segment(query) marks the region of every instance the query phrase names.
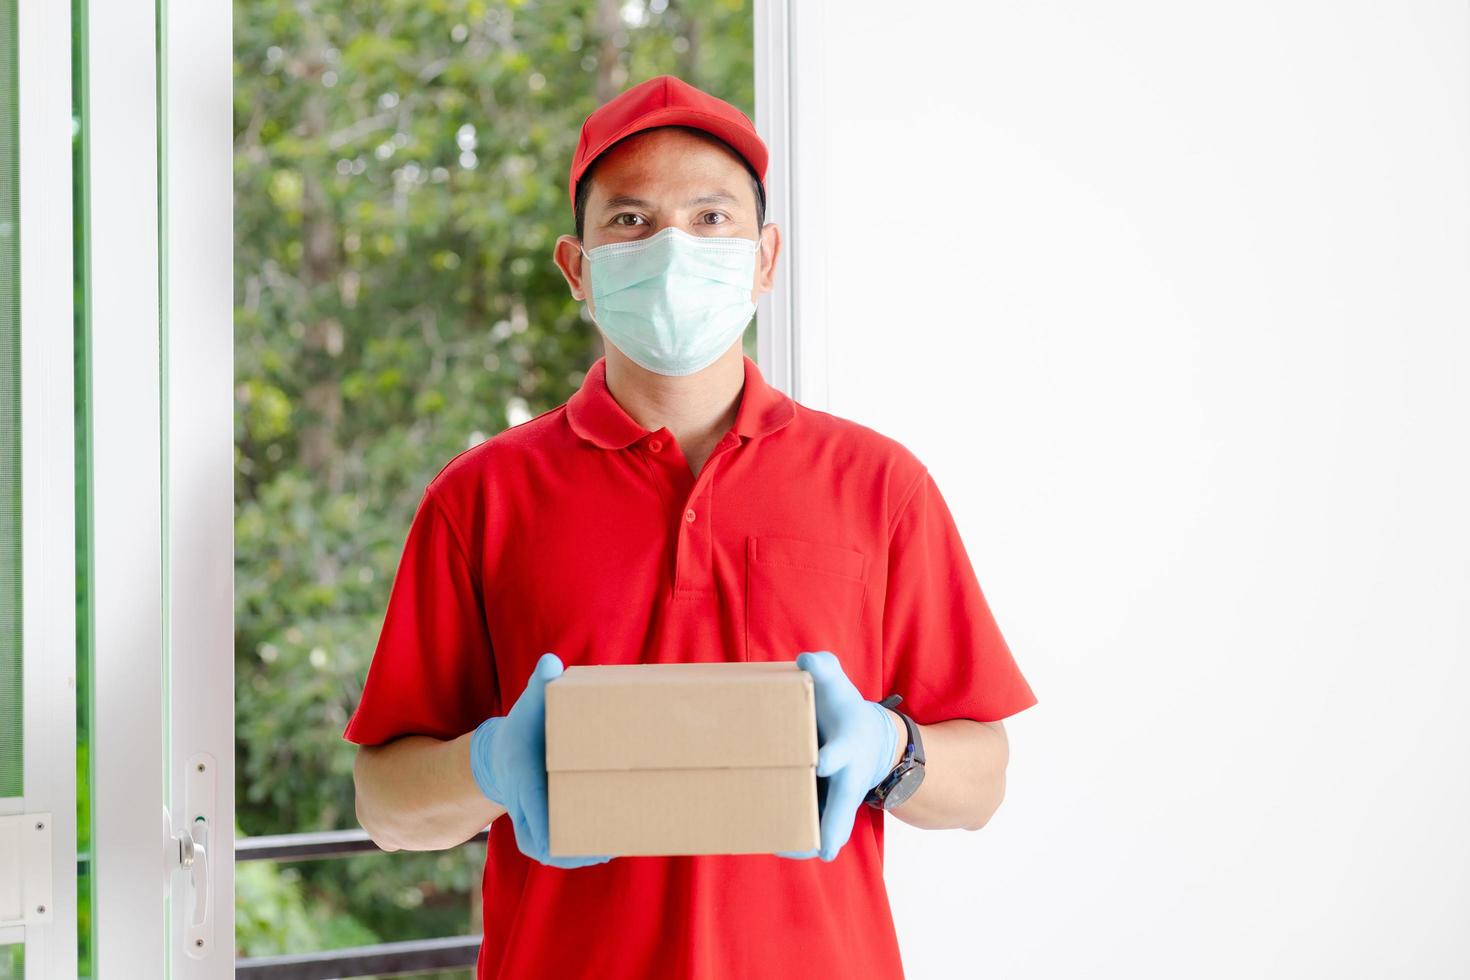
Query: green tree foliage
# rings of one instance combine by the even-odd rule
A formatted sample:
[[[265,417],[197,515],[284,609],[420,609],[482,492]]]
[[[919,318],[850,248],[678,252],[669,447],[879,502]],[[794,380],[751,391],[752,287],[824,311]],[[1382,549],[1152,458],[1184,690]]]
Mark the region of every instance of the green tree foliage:
[[[457,452],[566,400],[601,350],[601,342],[550,258],[556,235],[574,232],[565,179],[582,121],[599,103],[647,76],[673,72],[753,113],[752,22],[745,0],[501,0],[252,0],[235,4],[236,503],[238,821],[243,835],[353,827],[352,747],[340,738],[369,663],[409,521],[426,483]],[[242,864],[238,870],[238,942],[242,956],[477,931],[483,844],[440,853],[373,854],[290,865]]]

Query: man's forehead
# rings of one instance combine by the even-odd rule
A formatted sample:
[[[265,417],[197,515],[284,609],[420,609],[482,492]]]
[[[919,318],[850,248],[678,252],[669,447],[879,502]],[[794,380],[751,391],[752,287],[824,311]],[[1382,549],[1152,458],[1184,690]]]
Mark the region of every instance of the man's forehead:
[[[751,206],[755,204],[754,179],[740,162],[727,157],[725,161],[715,160],[704,161],[676,160],[629,162],[610,161],[607,167],[599,166],[593,174],[589,208],[600,211],[623,207],[691,207],[707,205]]]
[[[634,193],[623,190],[613,190],[611,194],[600,206],[605,208],[628,207],[651,207],[661,204],[681,205],[687,207],[693,207],[709,204],[742,204],[744,200],[725,188],[717,188],[701,191],[680,201],[682,188],[669,188],[665,193],[656,187],[640,187]]]
[[[639,133],[619,142],[599,156],[593,171],[598,180],[618,185],[627,180],[669,182],[679,178],[713,180],[724,178],[732,182],[747,171],[746,166],[734,152],[720,143],[715,137],[691,133],[676,129],[656,129]]]

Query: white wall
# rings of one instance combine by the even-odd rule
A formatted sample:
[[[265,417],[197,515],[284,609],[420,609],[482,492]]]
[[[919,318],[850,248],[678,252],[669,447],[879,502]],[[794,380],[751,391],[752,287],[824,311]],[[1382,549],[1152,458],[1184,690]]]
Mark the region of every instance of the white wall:
[[[1245,0],[1235,3],[797,1],[794,43],[797,99],[794,195],[808,220],[792,229],[825,255],[826,280],[797,268],[798,309],[825,311],[830,344],[826,408],[900,438],[929,465],[957,516],[983,587],[1041,703],[1009,721],[1013,752],[1007,803],[984,831],[919,832],[890,820],[889,885],[911,978],[1466,977],[1470,970],[1470,384],[1470,19],[1466,3]]]

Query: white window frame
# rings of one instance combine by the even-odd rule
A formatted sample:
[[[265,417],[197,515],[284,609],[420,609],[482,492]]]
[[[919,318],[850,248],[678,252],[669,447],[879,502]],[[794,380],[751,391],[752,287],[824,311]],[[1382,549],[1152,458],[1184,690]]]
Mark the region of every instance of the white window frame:
[[[803,121],[823,119],[825,68],[823,27],[828,16],[824,0],[754,0],[755,122],[771,153],[767,177],[767,217],[779,224],[784,238],[774,288],[757,302],[760,328],[757,343],[758,361],[767,380],[807,406],[826,411],[829,402],[828,325],[825,297],[826,268],[825,213],[825,146],[818,125],[802,129]],[[801,60],[793,59],[795,39],[801,38]]]
[[[0,943],[24,943],[27,978],[76,978],[76,686],[72,313],[71,25],[68,4],[20,0],[16,25],[20,279],[21,415],[23,796],[0,800],[0,814],[45,814],[50,827],[50,903],[32,924],[0,930]]]
[[[233,680],[233,175],[231,7],[227,0],[205,0],[173,5],[152,0],[96,0],[88,4],[87,91],[91,376],[94,655],[93,776],[96,972],[100,976],[219,978],[233,976],[234,685]],[[194,949],[183,920],[193,905],[190,875],[173,870],[178,854],[170,835],[192,824],[185,797],[197,757],[211,760],[215,823],[209,844],[209,899],[214,923],[207,942]]]

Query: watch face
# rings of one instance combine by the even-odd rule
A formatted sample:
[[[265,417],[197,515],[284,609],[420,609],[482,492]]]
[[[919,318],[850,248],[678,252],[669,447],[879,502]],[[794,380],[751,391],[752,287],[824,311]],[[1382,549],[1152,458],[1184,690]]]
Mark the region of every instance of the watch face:
[[[888,793],[884,800],[884,809],[893,809],[905,802],[918,788],[924,777],[924,766],[914,766],[901,774],[898,780]]]

